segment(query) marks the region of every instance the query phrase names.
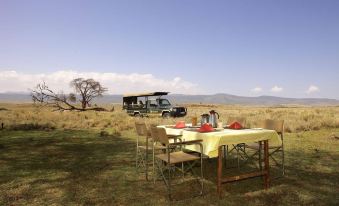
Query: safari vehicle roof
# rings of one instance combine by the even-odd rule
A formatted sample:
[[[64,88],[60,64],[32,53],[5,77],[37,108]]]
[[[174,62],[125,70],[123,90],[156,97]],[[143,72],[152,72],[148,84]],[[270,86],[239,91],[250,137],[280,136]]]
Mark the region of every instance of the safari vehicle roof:
[[[124,94],[123,97],[137,97],[152,96],[159,96],[166,95],[170,92],[153,92],[149,93],[145,93],[129,94]]]

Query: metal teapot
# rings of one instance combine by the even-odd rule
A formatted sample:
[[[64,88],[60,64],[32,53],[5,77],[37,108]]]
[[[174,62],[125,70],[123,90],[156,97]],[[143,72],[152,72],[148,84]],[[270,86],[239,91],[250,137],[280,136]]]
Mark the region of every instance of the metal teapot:
[[[215,110],[211,110],[210,113],[209,117],[209,121],[208,121],[211,125],[212,127],[216,128],[218,124],[219,115]]]
[[[208,114],[202,114],[201,117],[201,123],[200,121],[201,125],[202,125],[206,123],[210,123],[209,122],[210,115]]]

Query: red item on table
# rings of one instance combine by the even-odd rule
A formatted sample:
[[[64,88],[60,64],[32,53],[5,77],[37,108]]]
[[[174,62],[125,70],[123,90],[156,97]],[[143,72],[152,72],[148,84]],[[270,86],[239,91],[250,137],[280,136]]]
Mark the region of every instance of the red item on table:
[[[210,132],[214,131],[214,128],[208,123],[203,124],[197,131],[200,132]]]
[[[231,129],[242,129],[243,127],[240,123],[235,121],[236,122],[232,122],[234,123],[230,124],[228,128]]]
[[[181,129],[186,127],[185,122],[184,121],[180,121],[178,122],[177,122],[175,126],[174,127],[174,128]]]

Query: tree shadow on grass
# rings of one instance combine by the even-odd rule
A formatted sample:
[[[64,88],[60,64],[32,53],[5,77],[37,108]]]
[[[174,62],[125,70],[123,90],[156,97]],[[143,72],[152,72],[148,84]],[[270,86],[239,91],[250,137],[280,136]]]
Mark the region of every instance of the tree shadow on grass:
[[[55,132],[33,132],[28,134],[18,132],[14,132],[9,135],[7,139],[1,138],[0,143],[5,146],[0,155],[0,161],[7,166],[0,168],[0,186],[2,191],[6,190],[11,192],[2,193],[1,198],[1,202],[7,204],[14,204],[12,200],[21,201],[25,196],[25,201],[29,202],[37,199],[43,201],[54,201],[65,204],[70,202],[82,204],[89,203],[91,198],[96,199],[103,193],[101,190],[110,190],[111,194],[114,194],[114,181],[119,182],[119,178],[125,176],[126,172],[132,174],[132,165],[135,154],[130,152],[134,150],[134,142],[122,137],[114,136],[100,137],[97,133],[86,131],[75,131],[67,132],[57,131]],[[29,185],[30,190],[27,195],[23,195],[17,194],[22,198],[12,197],[13,191],[20,187],[20,185]],[[52,194],[49,200],[42,195],[45,191],[56,189],[57,187],[62,196],[54,199]],[[102,197],[106,203],[110,199],[113,201],[115,197],[111,195]]]

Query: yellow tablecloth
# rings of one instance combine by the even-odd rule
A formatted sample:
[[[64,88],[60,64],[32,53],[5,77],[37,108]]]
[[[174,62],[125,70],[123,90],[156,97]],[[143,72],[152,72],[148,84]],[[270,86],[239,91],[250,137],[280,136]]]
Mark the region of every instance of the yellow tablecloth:
[[[187,131],[184,129],[177,129],[164,127],[167,134],[178,135],[182,135],[183,141],[195,140],[202,139],[203,149],[204,154],[210,157],[218,157],[218,147],[224,145],[229,145],[243,143],[251,143],[260,141],[265,140],[269,140],[269,145],[281,145],[281,140],[279,136],[276,131],[272,130],[260,129],[245,129],[239,130],[225,129],[221,131],[204,133],[200,133],[195,131]],[[199,151],[199,146],[188,146],[185,148],[195,151]]]

